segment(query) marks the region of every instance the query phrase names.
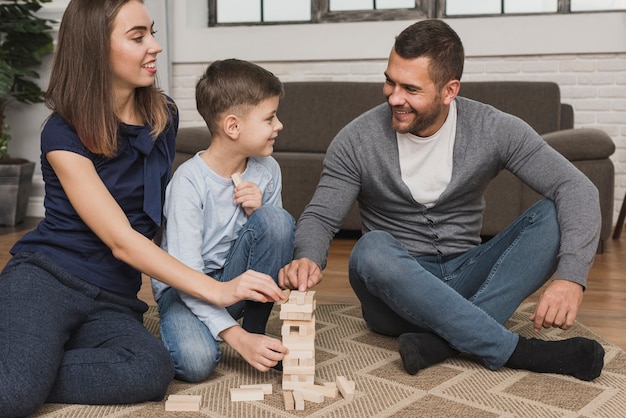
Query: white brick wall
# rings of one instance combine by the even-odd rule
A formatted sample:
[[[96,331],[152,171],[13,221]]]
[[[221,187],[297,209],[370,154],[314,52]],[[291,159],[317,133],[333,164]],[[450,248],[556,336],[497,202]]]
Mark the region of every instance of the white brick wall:
[[[604,130],[613,138],[617,149],[611,160],[615,163],[615,222],[626,191],[626,54],[588,54],[584,55],[550,55],[506,57],[467,57],[463,81],[484,81],[505,80],[528,81],[554,81],[560,85],[562,102],[571,104],[574,108],[575,127],[591,127]],[[387,60],[347,61],[264,62],[257,62],[274,73],[284,82],[321,80],[340,81],[382,81]],[[181,126],[198,125],[204,122],[195,109],[195,95],[194,88],[197,77],[206,69],[206,64],[173,64],[171,94],[181,110]]]

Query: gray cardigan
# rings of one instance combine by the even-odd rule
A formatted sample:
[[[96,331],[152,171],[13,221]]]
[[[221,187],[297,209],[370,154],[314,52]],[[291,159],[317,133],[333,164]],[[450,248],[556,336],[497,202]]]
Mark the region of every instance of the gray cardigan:
[[[299,219],[296,234],[294,258],[307,257],[324,269],[330,243],[354,201],[358,198],[363,232],[382,230],[389,232],[405,246],[413,256],[437,254],[449,255],[466,251],[481,243],[480,232],[485,203],[483,195],[488,184],[502,169],[508,169],[536,191],[555,202],[561,234],[561,241],[556,278],[566,279],[585,286],[588,272],[593,261],[598,242],[601,221],[598,191],[588,178],[544,141],[533,129],[520,119],[479,102],[457,97],[458,115],[451,182],[433,207],[428,209],[415,201],[401,178],[396,137],[390,123],[391,115],[387,103],[380,105],[358,117],[339,132],[328,148],[320,181],[312,199]]]

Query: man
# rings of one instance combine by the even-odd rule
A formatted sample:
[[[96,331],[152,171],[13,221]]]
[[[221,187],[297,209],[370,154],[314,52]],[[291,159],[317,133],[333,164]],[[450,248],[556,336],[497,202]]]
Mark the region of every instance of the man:
[[[369,110],[341,130],[328,149],[324,169],[314,197],[299,220],[295,240],[294,260],[280,271],[279,284],[303,290],[320,282],[330,243],[355,199],[359,202],[364,232],[349,257],[349,281],[361,302],[364,320],[374,331],[399,338],[399,351],[405,368],[410,375],[461,352],[477,357],[488,369],[496,370],[503,366],[568,375],[591,381],[601,374],[605,350],[595,341],[581,337],[557,342],[523,338],[502,326],[522,301],[553,277],[530,318],[536,331],[550,327],[569,328],[575,320],[599,238],[600,216],[597,190],[585,176],[546,143],[524,121],[488,106],[458,96],[464,61],[463,45],[457,34],[441,20],[419,21],[403,31],[396,39],[388,61],[383,90],[388,102]],[[480,233],[484,203],[483,194],[489,182],[505,167],[545,197],[492,239],[481,244]]]

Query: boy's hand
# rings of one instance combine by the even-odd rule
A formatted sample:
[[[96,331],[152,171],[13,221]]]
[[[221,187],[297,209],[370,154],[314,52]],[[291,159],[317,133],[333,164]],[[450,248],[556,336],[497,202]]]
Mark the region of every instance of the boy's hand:
[[[259,187],[255,183],[247,181],[243,181],[235,186],[234,201],[235,205],[241,205],[248,217],[257,209],[261,207],[262,203],[262,193]]]
[[[284,288],[293,289],[304,291],[318,284],[322,279],[322,273],[319,266],[314,262],[306,258],[302,258],[293,261],[282,268],[279,272],[279,285]]]
[[[215,295],[213,303],[221,307],[229,306],[241,300],[252,300],[264,303],[269,302],[273,302],[284,299],[284,295],[282,291],[276,284],[271,276],[253,270],[249,270],[230,281],[224,282],[220,282],[221,290],[219,295]]]
[[[244,330],[239,326],[235,326],[221,332],[220,336],[252,366],[260,371],[265,372],[282,360],[289,350],[283,345],[280,340],[260,334],[253,334]]]

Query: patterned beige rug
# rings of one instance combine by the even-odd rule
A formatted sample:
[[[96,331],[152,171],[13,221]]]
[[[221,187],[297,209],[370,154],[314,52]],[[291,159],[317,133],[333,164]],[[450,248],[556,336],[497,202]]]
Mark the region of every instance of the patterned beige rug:
[[[606,350],[605,367],[601,376],[591,383],[563,376],[503,369],[493,373],[470,359],[460,357],[422,371],[413,377],[402,370],[395,339],[380,336],[369,331],[362,320],[359,307],[350,305],[318,305],[316,317],[316,383],[335,381],[336,376],[343,375],[356,382],[356,393],[353,401],[346,401],[340,396],[320,404],[305,402],[305,411],[285,411],[281,391],[281,374],[275,371],[261,373],[249,366],[228,347],[224,347],[223,360],[212,377],[203,383],[191,384],[175,381],[169,387],[169,394],[202,395],[201,412],[165,412],[164,402],[116,406],[93,406],[46,404],[34,416],[40,417],[243,417],[447,417],[626,417],[626,352],[599,337],[579,323],[568,331],[552,330],[543,333],[545,339],[561,339],[579,335],[594,338],[601,342]],[[264,401],[230,402],[229,389],[245,384],[273,383],[273,395],[266,395]],[[506,326],[528,337],[533,334],[528,317],[533,308],[533,304],[524,304]],[[281,321],[275,308],[268,326],[268,333],[279,337]],[[153,332],[158,333],[158,316],[152,307],[145,318],[146,326]]]

